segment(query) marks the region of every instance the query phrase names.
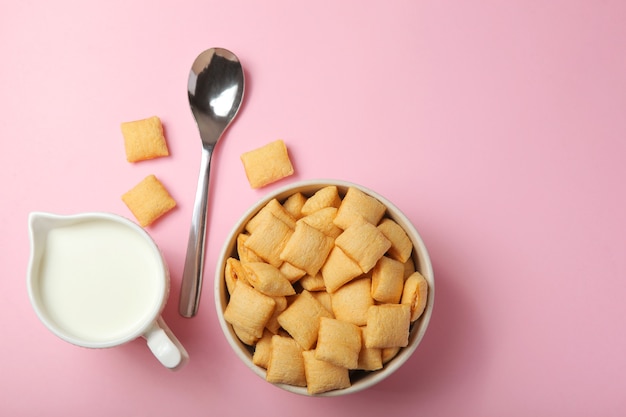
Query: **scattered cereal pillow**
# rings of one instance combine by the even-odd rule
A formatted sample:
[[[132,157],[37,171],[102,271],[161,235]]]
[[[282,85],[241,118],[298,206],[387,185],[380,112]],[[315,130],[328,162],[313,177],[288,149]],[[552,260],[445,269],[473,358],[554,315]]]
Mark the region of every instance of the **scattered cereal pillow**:
[[[139,222],[142,227],[148,226],[175,207],[176,203],[161,182],[153,175],[149,175],[129,191],[122,195],[122,199]]]
[[[282,140],[276,140],[257,149],[242,154],[241,158],[249,183],[252,188],[259,188],[284,178],[293,174],[294,170],[288,154],[287,148],[285,144]]]
[[[123,135],[127,160],[130,162],[136,162],[170,155],[164,135],[161,121],[156,115],[150,118],[134,121],[121,123],[121,130]]]

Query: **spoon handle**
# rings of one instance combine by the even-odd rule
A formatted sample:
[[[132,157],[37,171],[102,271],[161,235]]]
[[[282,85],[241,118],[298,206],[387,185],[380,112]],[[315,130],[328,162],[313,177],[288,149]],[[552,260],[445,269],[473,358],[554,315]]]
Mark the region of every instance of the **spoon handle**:
[[[213,147],[203,147],[200,171],[192,217],[192,221],[188,239],[187,249],[183,273],[179,304],[179,313],[183,316],[188,318],[195,316],[198,310],[200,294],[202,283],[205,247],[206,225],[210,168],[212,152]]]

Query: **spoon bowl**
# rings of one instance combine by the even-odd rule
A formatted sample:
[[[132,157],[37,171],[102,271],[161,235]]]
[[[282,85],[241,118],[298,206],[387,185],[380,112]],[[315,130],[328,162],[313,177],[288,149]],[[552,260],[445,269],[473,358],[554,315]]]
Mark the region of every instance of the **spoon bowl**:
[[[244,75],[240,60],[231,52],[222,48],[211,48],[201,53],[192,64],[188,81],[188,95],[190,107],[199,129],[202,145],[202,154],[199,178],[195,199],[180,292],[179,313],[185,317],[194,317],[198,309],[202,280],[205,248],[206,224],[211,159],[214,148],[239,111],[244,93]]]

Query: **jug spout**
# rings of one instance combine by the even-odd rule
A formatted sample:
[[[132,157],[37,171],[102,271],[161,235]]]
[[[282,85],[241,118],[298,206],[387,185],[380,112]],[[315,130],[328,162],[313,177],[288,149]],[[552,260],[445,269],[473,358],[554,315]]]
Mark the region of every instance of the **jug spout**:
[[[61,222],[63,216],[56,215],[51,213],[39,212],[31,212],[29,215],[29,219],[28,221],[31,234],[31,241],[38,238],[39,236],[46,235],[48,231],[58,226],[59,222]]]
[[[50,232],[55,229],[73,224],[81,221],[90,216],[88,214],[66,215],[61,215],[45,212],[30,212],[28,221],[30,244],[30,255],[28,271],[29,280],[35,280],[38,278],[41,261],[46,250],[46,246]]]
[[[102,217],[113,217],[108,213],[82,213],[70,215],[62,215],[45,212],[30,212],[28,220],[31,255],[29,263],[29,276],[37,277],[39,272],[39,265],[44,254],[50,233],[56,229],[65,227]]]
[[[60,216],[49,213],[41,212],[33,212],[29,214],[28,224],[29,228],[31,250],[31,255],[38,255],[42,252],[45,241],[49,231],[57,227],[62,220]]]
[[[38,280],[39,271],[41,262],[45,249],[48,234],[52,230],[59,226],[66,217],[44,212],[30,212],[28,221],[30,244],[30,256],[28,270],[28,281]]]
[[[29,226],[31,237],[31,243],[45,238],[51,230],[88,220],[94,217],[94,213],[83,213],[71,215],[62,215],[45,212],[31,212],[29,215]]]

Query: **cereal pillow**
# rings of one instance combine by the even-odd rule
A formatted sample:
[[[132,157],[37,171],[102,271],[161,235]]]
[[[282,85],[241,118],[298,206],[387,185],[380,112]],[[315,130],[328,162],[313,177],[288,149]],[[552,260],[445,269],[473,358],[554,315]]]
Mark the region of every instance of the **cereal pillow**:
[[[356,262],[364,273],[368,272],[375,266],[378,261],[387,251],[391,247],[391,243],[376,226],[362,219],[360,221],[356,221],[349,226],[343,233],[336,238],[335,242],[336,246],[342,249],[344,253]]]
[[[304,360],[302,354],[302,349],[294,339],[278,335],[274,335],[271,340],[271,346],[270,355],[267,368],[266,377],[267,382],[288,384],[296,386],[306,386],[306,380],[304,368]]]
[[[410,325],[411,310],[408,304],[382,304],[371,306],[368,310],[366,344],[366,348],[387,348],[404,347],[408,345],[408,341]]]
[[[176,201],[172,198],[167,190],[159,180],[153,175],[149,175],[129,191],[122,195],[123,201],[137,219],[142,227],[148,226],[176,206]]]
[[[313,347],[317,340],[318,336],[320,317],[332,317],[331,313],[317,300],[308,291],[304,290],[303,292],[296,296],[295,300],[278,317],[278,322],[299,344],[303,349],[307,350]]]
[[[359,353],[361,349],[361,331],[359,327],[351,323],[331,318],[321,317],[318,335],[318,339],[315,351],[315,358],[319,360],[323,360],[348,369],[356,369],[358,366]]]
[[[170,155],[164,135],[161,121],[158,117],[154,116],[149,118],[130,122],[125,122],[121,123],[121,130],[124,138],[124,142],[127,160],[130,162],[136,162]]]
[[[224,319],[235,328],[241,329],[251,336],[258,340],[262,337],[266,325],[274,311],[276,304],[274,299],[259,292],[247,284],[238,281],[231,296],[230,300],[224,312]]]
[[[318,394],[333,390],[346,388],[350,386],[349,370],[344,367],[335,365],[329,362],[317,359],[314,350],[309,350],[302,353],[304,364],[305,375],[307,384],[307,392],[312,395]]]
[[[248,179],[249,183],[252,188],[259,188],[279,180],[293,174],[294,170],[290,160],[286,146],[282,140],[276,140],[257,149],[245,153],[240,156],[243,163],[245,172]]]
[[[309,275],[314,276],[318,273],[333,247],[334,240],[317,229],[303,222],[297,222],[295,230],[288,240],[279,256],[281,261],[285,261],[305,271]]]

